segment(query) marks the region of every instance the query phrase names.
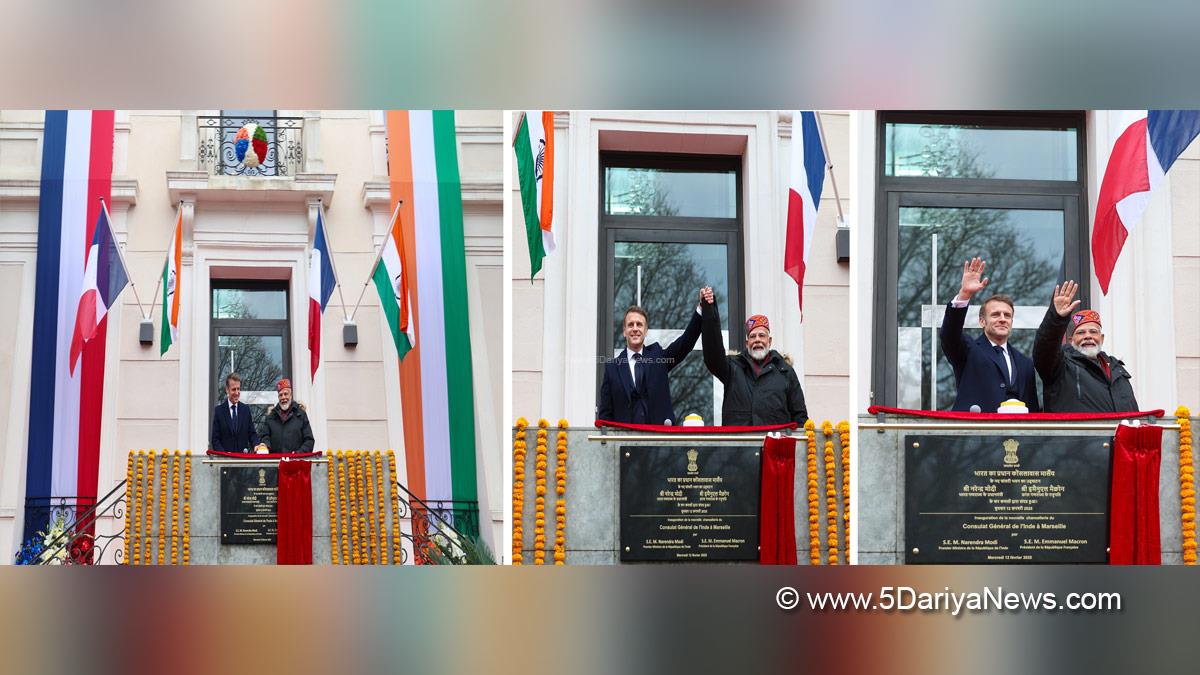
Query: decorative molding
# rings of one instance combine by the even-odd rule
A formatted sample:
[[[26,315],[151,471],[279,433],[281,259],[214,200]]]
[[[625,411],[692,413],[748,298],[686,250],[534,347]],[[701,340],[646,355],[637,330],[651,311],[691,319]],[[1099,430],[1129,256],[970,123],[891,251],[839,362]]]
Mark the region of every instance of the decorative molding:
[[[167,171],[166,175],[169,197],[172,203],[178,202],[185,195],[192,195],[196,202],[252,203],[257,202],[286,203],[305,205],[312,198],[321,198],[327,206],[332,203],[337,174],[300,173],[294,176],[280,177],[214,176],[204,171],[191,170],[187,171]]]
[[[0,204],[18,204],[25,203],[36,204],[40,197],[40,178],[0,178]],[[111,205],[135,206],[137,202],[138,184],[137,179],[121,178],[113,178],[111,185]]]
[[[464,205],[503,205],[503,186],[501,181],[481,181],[479,182],[461,182],[461,192]],[[364,181],[360,194],[364,208],[386,210],[390,208],[390,183],[385,179]]]

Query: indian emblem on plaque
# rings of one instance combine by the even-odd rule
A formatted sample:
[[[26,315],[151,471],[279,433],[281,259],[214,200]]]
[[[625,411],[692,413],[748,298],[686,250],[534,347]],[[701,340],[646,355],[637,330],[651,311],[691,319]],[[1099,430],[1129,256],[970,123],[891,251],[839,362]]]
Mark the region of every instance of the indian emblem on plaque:
[[[687,467],[687,471],[690,473],[696,473],[700,470],[697,463],[698,455],[698,451],[695,449],[689,449],[687,453],[688,462]]]
[[[260,468],[258,472],[258,479],[260,488],[266,486],[266,473],[265,469]]]
[[[1016,439],[1010,439],[1003,441],[1004,450],[1005,450],[1003,459],[1005,466],[1015,466],[1019,465],[1019,461],[1017,453],[1019,443]]]

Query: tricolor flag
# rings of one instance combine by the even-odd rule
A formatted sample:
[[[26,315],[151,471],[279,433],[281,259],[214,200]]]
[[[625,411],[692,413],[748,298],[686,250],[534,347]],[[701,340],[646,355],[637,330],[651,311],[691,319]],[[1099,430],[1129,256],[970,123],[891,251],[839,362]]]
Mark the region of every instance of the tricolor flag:
[[[163,288],[162,323],[160,335],[160,358],[178,338],[180,311],[182,255],[182,210],[181,208],[165,263],[161,284]]]
[[[521,114],[513,144],[521,193],[522,207],[526,226],[532,279],[541,268],[543,258],[556,247],[552,231],[553,207],[554,140],[554,113],[550,111],[526,111]]]
[[[407,279],[416,342],[412,353],[400,364],[401,401],[404,419],[406,479],[410,490],[421,499],[478,501],[471,341],[467,290],[462,196],[454,111],[387,111],[388,159],[392,206],[400,205],[399,226],[402,232],[396,248],[404,247],[402,260],[409,263]]]
[[[395,208],[389,229],[377,257],[372,277],[379,295],[382,309],[387,320],[398,356],[401,362],[415,344],[415,332],[413,323],[410,318],[409,271],[404,249],[404,233],[399,220],[399,208]]]
[[[811,111],[797,111],[793,116],[784,261],[784,271],[798,283],[799,306],[803,318],[803,285],[806,267],[814,236],[814,228],[827,165],[815,112]]]
[[[1114,268],[1128,234],[1138,222],[1152,194],[1174,162],[1200,132],[1200,111],[1151,110],[1144,116],[1140,116],[1120,134],[1113,146],[1099,191],[1091,242],[1094,268],[1103,294],[1107,294]]]
[[[78,496],[80,508],[94,502],[97,492],[105,360],[107,317],[97,317],[94,337],[82,346],[81,366],[72,374],[69,361],[89,248],[96,237],[95,226],[100,222],[101,198],[110,199],[113,153],[114,115],[112,111],[46,111],[44,124],[39,195],[38,229],[25,490],[27,508],[23,530],[26,538],[47,527],[46,505],[50,498]],[[90,254],[95,266],[101,262],[97,253]]]
[[[106,210],[102,205],[94,230],[85,265],[70,351],[70,371],[73,375],[85,342],[92,340],[96,335],[100,325],[110,308],[129,281],[128,273],[112,232]]]
[[[310,354],[311,375],[314,380],[320,361],[321,335],[321,316],[332,294],[337,282],[331,259],[323,222],[322,209],[317,210],[317,221],[308,277],[309,302],[308,343]]]

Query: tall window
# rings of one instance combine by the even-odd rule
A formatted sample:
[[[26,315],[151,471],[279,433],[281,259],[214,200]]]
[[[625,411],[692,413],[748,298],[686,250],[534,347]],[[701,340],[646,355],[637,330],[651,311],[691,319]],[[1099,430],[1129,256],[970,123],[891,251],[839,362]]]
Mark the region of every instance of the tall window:
[[[624,348],[622,321],[626,307],[639,304],[649,313],[646,343],[670,344],[686,327],[697,305],[699,288],[713,286],[721,311],[726,345],[730,344],[730,316],[742,316],[741,184],[741,157],[731,156],[668,155],[633,153],[605,153],[601,154],[600,245],[600,297],[599,354],[606,359]],[[699,414],[709,423],[720,423],[721,385],[706,371],[698,342],[694,352],[669,376],[676,415]],[[740,322],[733,323],[735,344],[742,340]]]
[[[990,281],[982,296],[1000,292],[1013,297],[1016,306],[1011,343],[1029,356],[1035,332],[1049,303],[1054,285],[1065,277],[1081,282],[1081,296],[1087,297],[1088,265],[1083,113],[987,114],[880,113],[878,120],[876,243],[873,399],[876,403],[919,409],[948,409],[954,402],[955,388],[951,367],[942,355],[937,336],[946,304],[958,292],[963,262],[977,255],[987,260]],[[982,297],[975,297],[967,314],[967,335],[978,335],[977,311]]]
[[[249,405],[257,428],[265,418],[266,410],[277,401],[276,384],[280,378],[290,377],[291,351],[288,308],[288,282],[213,280],[211,295],[210,367],[212,371],[212,406],[224,399],[224,378],[233,371],[241,377],[241,401]]]

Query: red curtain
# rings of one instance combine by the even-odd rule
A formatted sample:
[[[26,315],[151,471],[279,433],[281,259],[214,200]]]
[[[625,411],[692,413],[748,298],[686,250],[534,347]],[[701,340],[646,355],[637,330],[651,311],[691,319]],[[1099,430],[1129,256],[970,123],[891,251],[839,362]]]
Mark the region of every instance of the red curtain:
[[[277,551],[277,564],[285,565],[312,564],[312,508],[311,463],[303,460],[280,461],[277,509],[278,522]]]
[[[1145,425],[1137,427],[1120,424],[1114,437],[1111,493],[1109,563],[1116,565],[1142,564],[1157,565],[1161,563],[1158,492],[1161,457],[1162,427]]]
[[[796,439],[792,437],[777,438],[768,436],[765,440],[763,448],[760,500],[760,564],[797,565],[794,504],[794,484]]]

